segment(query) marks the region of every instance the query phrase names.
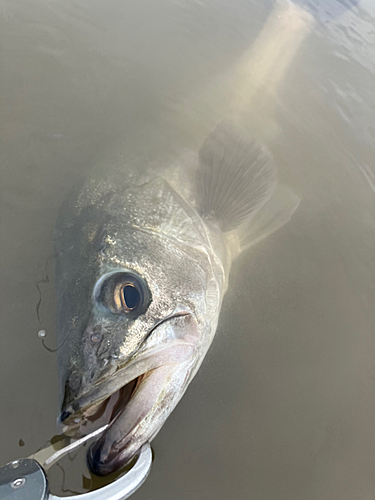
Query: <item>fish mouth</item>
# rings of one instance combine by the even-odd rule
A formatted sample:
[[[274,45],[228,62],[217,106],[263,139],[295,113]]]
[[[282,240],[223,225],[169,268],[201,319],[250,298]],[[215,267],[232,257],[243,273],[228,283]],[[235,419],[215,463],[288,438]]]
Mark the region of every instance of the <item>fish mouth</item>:
[[[84,436],[107,424],[108,426],[102,435],[92,444],[87,453],[87,463],[90,470],[97,476],[105,476],[117,471],[131,461],[144,443],[151,440],[159,430],[184,392],[192,362],[193,354],[196,349],[196,337],[190,335],[189,338],[168,340],[160,345],[147,350],[121,368],[107,380],[103,381],[62,411],[60,417],[63,433],[72,436]],[[191,315],[179,315],[172,322],[189,322]]]

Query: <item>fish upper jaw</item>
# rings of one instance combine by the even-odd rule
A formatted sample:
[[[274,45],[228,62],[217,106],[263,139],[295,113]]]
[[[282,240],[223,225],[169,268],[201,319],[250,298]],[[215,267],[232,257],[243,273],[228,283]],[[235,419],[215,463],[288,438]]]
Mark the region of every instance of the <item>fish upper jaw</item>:
[[[167,364],[179,364],[191,359],[196,349],[194,345],[186,343],[180,340],[170,340],[163,345],[154,348],[147,351],[124,366],[116,371],[114,375],[110,376],[104,381],[100,381],[89,391],[78,398],[68,405],[62,408],[61,412],[58,418],[58,425],[63,433],[74,431],[85,421],[87,416],[91,416],[95,408],[99,406],[110,395],[119,390],[127,384],[148,372]],[[86,432],[83,428],[84,435],[92,431],[91,429]]]
[[[168,362],[178,363],[186,359],[192,352],[192,347],[196,348],[199,343],[198,322],[193,312],[186,308],[177,305],[173,313],[156,322],[143,337],[143,342],[131,356],[121,352],[121,345],[118,352],[114,352],[113,356],[106,353],[104,360],[102,353],[88,342],[84,342],[82,348],[82,357],[85,361],[83,366],[72,364],[69,370],[65,370],[65,381],[61,388],[62,392],[61,413],[57,421],[58,427],[65,431],[60,424],[69,422],[69,427],[77,427],[71,425],[73,420],[69,418],[73,413],[77,422],[77,415],[85,411],[86,407],[92,407],[94,401],[99,403],[108,397],[108,394],[114,392],[119,389],[118,385],[122,386],[146,371],[148,371]],[[92,338],[92,329],[90,325],[85,330],[85,338]]]

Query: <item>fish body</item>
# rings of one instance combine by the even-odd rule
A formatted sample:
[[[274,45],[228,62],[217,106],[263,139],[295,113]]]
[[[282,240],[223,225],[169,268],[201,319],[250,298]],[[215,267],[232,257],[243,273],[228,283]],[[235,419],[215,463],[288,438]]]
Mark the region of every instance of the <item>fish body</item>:
[[[56,227],[56,277],[58,312],[58,355],[61,402],[60,423],[66,433],[77,436],[86,434],[109,422],[108,430],[89,448],[87,459],[90,468],[96,475],[106,475],[115,471],[131,460],[144,443],[153,439],[182,396],[203,360],[214,337],[233,259],[242,251],[289,220],[299,201],[289,190],[277,188],[277,170],[271,154],[262,146],[245,138],[229,125],[220,124],[211,132],[189,169],[184,162],[154,171],[138,160],[129,160],[89,178],[70,196],[62,207]]]

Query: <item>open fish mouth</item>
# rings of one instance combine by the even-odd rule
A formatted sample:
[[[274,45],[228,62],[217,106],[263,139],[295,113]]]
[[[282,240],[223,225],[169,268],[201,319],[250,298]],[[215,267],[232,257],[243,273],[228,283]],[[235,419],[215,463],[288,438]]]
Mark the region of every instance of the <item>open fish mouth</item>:
[[[115,391],[102,401],[95,402],[90,406],[83,408],[73,414],[69,410],[65,410],[61,413],[60,420],[63,426],[62,429],[63,433],[72,437],[79,437],[90,434],[105,425],[110,424],[125,407],[131,398],[138,384],[146,374],[137,377]],[[79,403],[75,402],[74,407],[78,407]]]
[[[104,476],[119,470],[130,461],[145,442],[150,441],[160,429],[185,390],[189,373],[192,365],[191,361],[196,348],[197,337],[193,335],[186,339],[176,339],[168,340],[157,346],[149,349],[119,370],[107,380],[101,382],[88,393],[83,395],[61,412],[60,419],[63,432],[68,435],[75,436],[86,435],[108,424],[107,429],[89,449],[87,455],[87,462],[91,471],[98,476]]]

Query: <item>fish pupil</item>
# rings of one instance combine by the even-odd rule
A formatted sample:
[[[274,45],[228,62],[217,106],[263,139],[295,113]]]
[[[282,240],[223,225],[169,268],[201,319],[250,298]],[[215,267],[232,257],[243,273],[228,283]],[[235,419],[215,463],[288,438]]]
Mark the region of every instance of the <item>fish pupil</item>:
[[[123,290],[123,294],[125,303],[127,307],[127,308],[131,310],[136,308],[139,305],[140,301],[140,294],[136,288],[134,286],[130,285],[126,285]]]

